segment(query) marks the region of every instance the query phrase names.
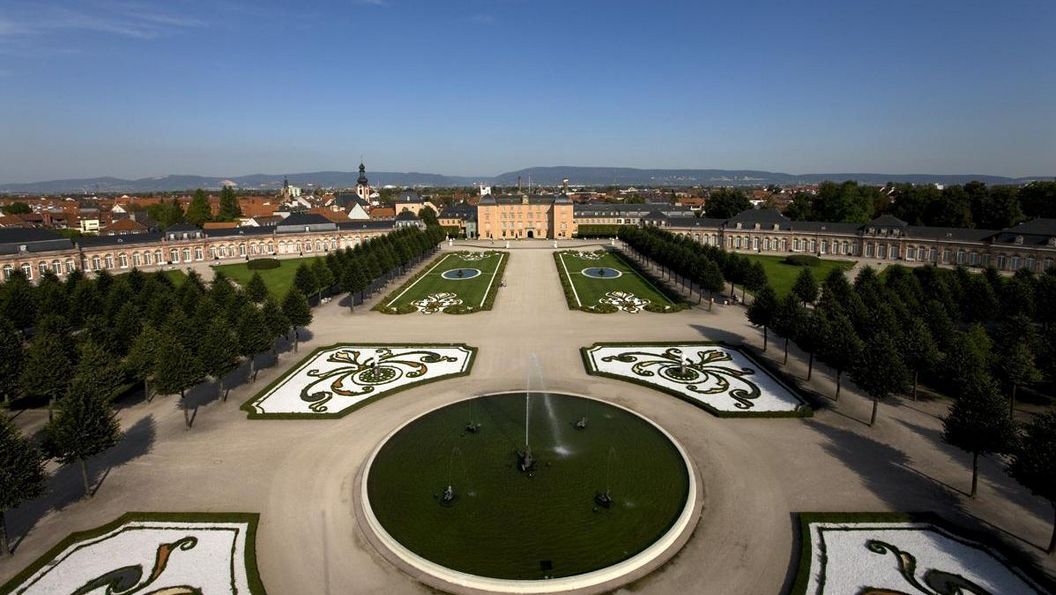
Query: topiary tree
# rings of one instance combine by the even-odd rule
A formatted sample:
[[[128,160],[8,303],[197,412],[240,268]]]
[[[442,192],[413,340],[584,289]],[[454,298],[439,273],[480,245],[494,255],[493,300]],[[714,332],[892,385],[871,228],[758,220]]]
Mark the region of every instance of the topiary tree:
[[[19,386],[19,381],[25,357],[21,335],[6,318],[0,318],[0,391],[3,395],[4,403],[8,403],[16,394]]]
[[[1047,500],[1056,512],[1056,410],[1037,416],[1027,425],[1025,435],[1014,452],[1008,468],[1010,475],[1034,494]],[[1056,555],[1056,522],[1046,551],[1051,556]]]
[[[30,345],[20,377],[20,385],[24,394],[28,396],[47,399],[49,420],[53,419],[53,409],[55,401],[65,394],[68,387],[69,371],[71,364],[64,341],[54,333],[45,332],[36,336]]]
[[[299,328],[304,327],[311,323],[312,319],[312,313],[307,300],[303,294],[296,288],[292,288],[287,294],[282,306],[282,310],[289,324],[293,327],[295,338],[295,353],[298,349],[299,343]]]
[[[90,339],[86,339],[79,344],[78,349],[79,360],[74,370],[74,377],[80,376],[85,384],[82,388],[93,392],[108,403],[113,399],[120,380],[120,371],[115,358]]]
[[[186,390],[199,383],[204,373],[202,364],[196,355],[178,338],[169,333],[162,332],[160,339],[157,352],[155,369],[153,375],[157,391],[162,394],[179,394],[181,404],[185,404]],[[185,424],[190,428],[192,422],[188,408],[183,407]]]
[[[815,302],[818,298],[819,292],[819,286],[810,268],[803,268],[800,273],[791,291],[804,305],[811,304]]]
[[[275,351],[278,337],[287,337],[291,326],[289,321],[283,312],[282,309],[273,297],[269,296],[262,305],[261,312],[264,322],[272,338],[270,344],[273,354]]]
[[[908,372],[899,350],[888,334],[879,333],[865,341],[865,345],[860,358],[851,370],[854,381],[865,393],[872,397],[872,409],[869,425],[874,425],[876,420],[879,400],[904,390],[908,382]]]
[[[754,292],[758,291],[767,285],[768,281],[765,269],[761,262],[751,262],[745,269],[742,287],[742,302],[745,301],[745,296],[746,290],[750,290]]]
[[[268,295],[268,291],[262,277],[258,272],[255,272],[246,286],[246,295],[255,303],[260,303],[264,301]]]
[[[764,340],[763,351],[765,352],[768,347],[768,332],[769,328],[773,323],[779,306],[779,302],[776,293],[769,285],[766,285],[757,292],[752,304],[748,306],[746,314],[749,321],[754,325],[762,327],[764,332]]]
[[[822,360],[834,369],[836,373],[836,387],[834,400],[838,401],[840,395],[842,375],[845,371],[850,369],[859,361],[864,345],[849,317],[840,311],[829,315],[829,321],[826,338],[821,344],[819,354]]]
[[[146,324],[133,342],[124,363],[126,370],[135,378],[143,383],[144,397],[148,402],[152,399],[149,383],[157,367],[157,355],[161,336],[158,330],[151,324]]]
[[[331,287],[335,284],[335,277],[329,267],[323,259],[316,259],[312,265],[312,272],[316,282],[317,292],[320,298],[324,297],[324,294],[329,295]]]
[[[272,342],[273,336],[270,332],[259,309],[251,305],[246,305],[243,310],[236,329],[236,333],[238,341],[238,353],[249,360],[252,378],[255,382],[257,372],[254,359],[256,355],[268,349]]]
[[[86,498],[91,497],[91,492],[86,467],[86,460],[109,449],[118,443],[121,438],[120,426],[115,413],[107,401],[96,392],[94,381],[82,374],[74,377],[67,394],[60,402],[57,413],[47,427],[48,439],[61,463],[66,464],[79,463]]]
[[[970,497],[974,498],[977,494],[978,472],[978,459],[980,454],[1007,452],[1015,440],[1015,427],[1010,417],[1005,415],[1003,402],[992,379],[988,377],[978,377],[958,396],[944,422],[943,440],[972,454],[972,476]]]
[[[297,288],[303,295],[308,296],[314,295],[317,289],[317,282],[314,274],[312,270],[307,264],[302,262],[296,270],[294,278],[293,286]]]
[[[781,299],[771,323],[772,327],[778,334],[784,338],[784,354],[783,365],[787,365],[789,343],[797,334],[799,329],[802,324],[804,309],[798,302],[796,297],[790,294]]]
[[[800,348],[808,353],[808,372],[806,377],[807,381],[811,380],[816,352],[822,348],[828,334],[828,320],[822,312],[815,310],[804,310],[802,324],[796,330],[795,342]]]
[[[907,365],[912,372],[912,399],[917,400],[917,393],[919,374],[922,370],[930,370],[939,364],[942,356],[927,325],[922,318],[914,317],[905,328],[905,339],[903,343],[903,355]]]
[[[0,556],[8,556],[11,552],[6,529],[5,513],[42,494],[46,484],[45,462],[39,450],[31,439],[22,435],[5,413],[0,413]]]
[[[214,378],[218,386],[218,391],[224,401],[226,401],[227,393],[224,387],[223,378],[225,374],[235,367],[238,359],[238,342],[234,331],[223,316],[216,316],[209,324],[198,355],[204,366],[204,372]]]

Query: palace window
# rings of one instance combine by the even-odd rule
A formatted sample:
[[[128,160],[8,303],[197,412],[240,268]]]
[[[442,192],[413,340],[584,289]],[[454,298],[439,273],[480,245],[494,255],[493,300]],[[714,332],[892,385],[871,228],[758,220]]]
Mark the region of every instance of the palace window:
[[[199,246],[195,247],[194,251],[195,259],[198,260],[203,260],[203,248]]]
[[[13,267],[10,265],[4,265],[3,270],[3,276],[4,280],[8,280],[11,278],[13,271]]]
[[[58,274],[61,274],[63,269],[62,268],[61,262],[58,260],[53,260],[51,264],[51,269]]]
[[[38,263],[38,268],[41,275],[42,277],[48,270],[48,265],[46,261],[42,261]]]
[[[1000,270],[1004,270],[1006,265],[1006,257],[1003,255],[998,255],[996,261],[996,268]]]
[[[159,265],[163,263],[163,252],[159,249],[154,252],[154,262]],[[149,263],[149,257],[148,259],[148,265]]]
[[[140,254],[141,253],[135,252],[133,255],[132,262],[133,260],[133,266],[138,267],[142,265],[142,258]]]
[[[122,253],[119,256],[119,264],[122,269],[128,268],[128,258],[126,254]]]
[[[65,269],[67,274],[72,273],[76,268],[73,260],[71,259],[67,259],[65,263]]]
[[[23,263],[20,267],[24,275],[28,279],[33,279],[32,272],[32,267],[27,263]]]
[[[942,253],[942,261],[945,265],[950,263],[951,255],[951,251],[948,249],[944,249]]]
[[[183,259],[186,263],[191,261],[191,252],[190,248],[184,248],[183,251]]]
[[[175,263],[179,262],[179,250],[177,249],[171,249],[170,252],[170,263]]]
[[[114,269],[114,264],[113,255],[107,254],[104,258],[104,267],[107,269]]]
[[[915,259],[916,255],[916,250],[913,246],[908,246],[906,252],[906,260],[911,261]]]
[[[873,257],[873,244],[868,242],[865,246],[865,256],[870,258]]]
[[[1021,265],[1021,258],[1018,256],[1013,256],[1011,260],[1011,270],[1018,270]]]

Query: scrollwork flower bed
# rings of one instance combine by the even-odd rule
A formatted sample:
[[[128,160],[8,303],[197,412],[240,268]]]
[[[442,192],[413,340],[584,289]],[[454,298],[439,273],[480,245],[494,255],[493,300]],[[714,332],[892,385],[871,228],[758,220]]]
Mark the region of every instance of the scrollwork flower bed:
[[[257,571],[255,549],[256,514],[235,513],[129,513],[111,523],[90,531],[72,534],[0,588],[0,592],[24,595],[62,593],[74,593],[195,595],[205,593],[230,593],[261,594],[265,592]]]
[[[312,418],[339,417],[373,400],[403,389],[438,380],[469,374],[476,349],[463,345],[356,345],[342,344],[318,349],[279,379],[243,405],[250,418]]]
[[[937,517],[894,514],[851,513],[827,514],[807,513],[799,515],[802,529],[799,573],[791,592],[797,595],[854,594],[882,595],[891,594],[914,595],[1040,595],[1049,591],[996,549],[976,540],[968,538],[941,522]]]
[[[770,374],[741,350],[718,343],[597,344],[581,350],[588,373],[633,382],[669,393],[702,407],[719,416],[801,416],[810,414],[810,409],[795,391]]]

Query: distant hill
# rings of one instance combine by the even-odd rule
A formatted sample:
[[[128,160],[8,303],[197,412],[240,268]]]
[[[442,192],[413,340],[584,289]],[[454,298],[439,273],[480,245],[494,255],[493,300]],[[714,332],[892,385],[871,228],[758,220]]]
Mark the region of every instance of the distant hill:
[[[792,174],[755,170],[687,169],[645,169],[606,167],[578,167],[557,166],[553,167],[535,167],[501,174],[491,180],[493,184],[505,186],[516,184],[519,176],[523,185],[527,184],[530,177],[533,184],[554,185],[567,178],[572,184],[589,185],[638,185],[647,186],[738,185],[743,186],[773,184],[809,184],[827,180],[836,181],[854,180],[868,184],[882,184],[889,182],[960,184],[975,180],[990,184],[1014,184],[1025,183],[1042,177],[1015,178],[975,174],[958,175],[922,174],[830,173],[808,174]]]
[[[507,187],[516,185],[519,177],[522,184],[558,185],[566,178],[574,185],[664,186],[723,185],[809,184],[827,180],[839,181],[854,180],[868,184],[882,184],[888,182],[959,184],[974,180],[992,184],[1020,184],[1036,179],[1050,179],[1054,176],[1018,178],[972,174],[959,175],[917,174],[835,173],[827,174],[792,174],[754,170],[692,169],[637,169],[633,168],[556,166],[529,168],[505,173],[492,177],[449,176],[440,174],[412,172],[366,172],[373,186],[468,186],[480,182]],[[0,184],[0,193],[14,194],[25,193],[59,194],[64,193],[135,193],[191,190],[197,188],[216,190],[226,181],[235,182],[240,189],[274,190],[281,187],[284,178],[288,178],[291,184],[304,187],[310,184],[326,187],[348,188],[356,184],[359,172],[319,171],[284,175],[270,174],[256,174],[234,177],[213,177],[190,175],[180,175],[135,179],[106,177]]]

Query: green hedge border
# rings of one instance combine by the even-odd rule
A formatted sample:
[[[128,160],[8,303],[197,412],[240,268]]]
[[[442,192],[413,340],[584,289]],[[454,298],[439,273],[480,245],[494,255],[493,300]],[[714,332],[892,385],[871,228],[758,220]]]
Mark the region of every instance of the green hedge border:
[[[800,418],[813,416],[812,401],[805,396],[802,391],[786,382],[779,374],[772,373],[771,368],[763,363],[744,347],[730,344],[722,341],[659,341],[655,342],[599,342],[580,349],[581,358],[587,374],[636,384],[653,390],[671,395],[698,407],[719,418]],[[775,412],[725,411],[717,409],[707,403],[690,398],[679,392],[635,378],[631,378],[598,370],[592,364],[589,351],[601,347],[670,347],[672,346],[717,346],[738,352],[768,375],[802,403],[796,410],[788,412]]]
[[[1044,589],[1054,590],[1056,583],[1045,574],[1031,557],[1021,551],[1012,548],[992,534],[958,525],[932,512],[901,513],[897,512],[838,512],[834,513],[812,512],[793,513],[798,534],[793,537],[799,546],[799,556],[795,578],[788,590],[787,595],[808,595],[806,589],[809,581],[813,554],[809,526],[813,523],[913,523],[930,524],[974,545],[984,549],[1013,571],[1017,571]]]
[[[668,286],[643,270],[634,263],[628,260],[618,251],[605,248],[595,251],[610,254],[645,280],[672,305],[666,309],[657,308],[651,303],[644,307],[643,311],[659,314],[668,314],[684,310],[691,305],[679,297],[673,298]],[[607,308],[603,305],[599,307],[585,306],[577,306],[570,279],[566,274],[561,258],[561,254],[573,254],[580,251],[569,249],[553,251],[553,255],[566,300],[567,307],[571,310],[576,310],[594,314],[608,314],[621,311],[614,306]]]
[[[417,312],[417,308],[405,308],[408,304],[397,306],[393,309],[385,306],[416,282],[444,259],[452,255],[468,254],[472,251],[460,250],[442,254],[432,261],[418,273],[380,300],[372,309],[381,313],[391,315],[403,315]],[[454,305],[444,309],[441,313],[457,315],[471,314],[492,309],[510,254],[506,251],[494,250],[484,250],[485,253],[493,253],[502,255],[495,276],[495,283],[486,296],[482,306],[471,310],[456,310]]]
[[[239,408],[247,413],[249,420],[329,419],[339,419],[358,409],[376,401],[408,389],[415,388],[439,381],[469,375],[475,363],[478,349],[463,343],[376,343],[372,342],[352,343],[342,342],[319,347],[289,367],[285,372],[243,403]],[[373,395],[339,412],[333,413],[257,413],[253,407],[253,403],[257,402],[267,393],[293,375],[304,363],[317,356],[322,352],[342,346],[372,348],[380,347],[407,348],[427,348],[431,347],[444,348],[456,347],[468,350],[469,354],[465,371],[431,378]]]
[[[6,583],[0,586],[0,593],[10,593],[33,574],[48,564],[65,549],[76,543],[99,536],[115,529],[128,522],[141,521],[166,521],[208,523],[213,522],[245,522],[247,526],[244,560],[250,592],[255,595],[265,595],[266,591],[260,579],[256,556],[256,536],[259,517],[259,513],[228,512],[172,513],[138,512],[127,512],[113,521],[92,529],[71,533],[25,568]]]

